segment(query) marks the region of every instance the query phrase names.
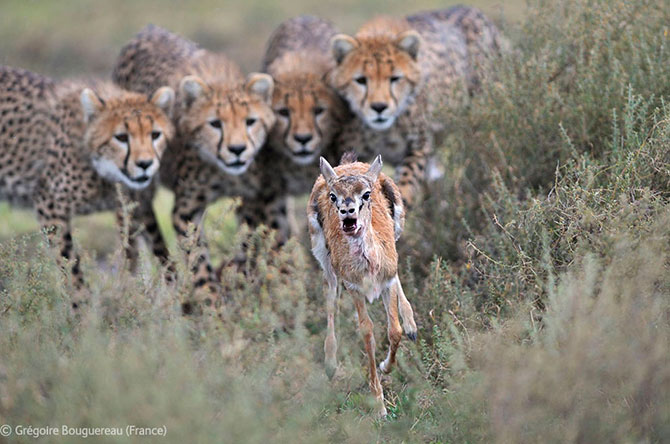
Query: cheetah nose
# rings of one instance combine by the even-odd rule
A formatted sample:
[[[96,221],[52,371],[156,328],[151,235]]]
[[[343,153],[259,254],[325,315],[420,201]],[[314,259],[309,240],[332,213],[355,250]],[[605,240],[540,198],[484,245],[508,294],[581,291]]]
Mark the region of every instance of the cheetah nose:
[[[229,145],[228,148],[228,150],[234,154],[239,155],[246,149],[246,145]]]
[[[145,170],[149,168],[153,163],[153,159],[148,159],[150,160],[139,160],[135,162],[136,166],[140,168]]]
[[[298,142],[304,145],[306,144],[313,139],[313,138],[312,134],[294,134],[294,139]]]
[[[382,113],[388,107],[386,103],[376,102],[375,102],[371,104],[371,108],[377,112],[378,113]]]

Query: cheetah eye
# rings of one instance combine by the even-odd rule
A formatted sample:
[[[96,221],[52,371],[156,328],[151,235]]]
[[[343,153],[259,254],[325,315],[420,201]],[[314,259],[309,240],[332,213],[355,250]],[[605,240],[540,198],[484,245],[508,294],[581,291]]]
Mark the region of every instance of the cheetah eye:
[[[277,112],[280,116],[285,117],[289,117],[290,113],[289,109],[287,108],[280,108]]]
[[[326,109],[320,106],[318,106],[313,109],[313,111],[314,115],[318,116],[318,115],[322,114],[325,110]]]
[[[216,119],[209,121],[209,124],[213,127],[217,129],[219,129],[222,127],[222,123],[220,120]]]
[[[247,118],[246,120],[246,124],[247,126],[251,126],[255,123],[257,119],[255,118]]]
[[[365,85],[367,84],[367,80],[365,76],[359,76],[354,79],[357,83],[361,85]]]
[[[333,193],[330,193],[330,199],[332,202],[336,202],[337,198]]]
[[[362,197],[363,200],[368,201],[370,197],[370,191],[368,191],[364,193]]]
[[[401,76],[395,75],[390,77],[390,82],[393,83],[398,82],[396,81],[400,80]]]
[[[114,138],[118,141],[122,143],[127,143],[129,139],[127,134],[123,133],[119,134],[114,135]]]
[[[152,131],[151,136],[152,140],[156,140],[159,139],[162,133],[159,131]]]

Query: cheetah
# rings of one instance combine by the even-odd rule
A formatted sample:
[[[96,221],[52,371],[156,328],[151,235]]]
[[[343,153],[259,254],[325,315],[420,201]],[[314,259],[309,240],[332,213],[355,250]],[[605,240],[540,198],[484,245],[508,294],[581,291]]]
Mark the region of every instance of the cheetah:
[[[146,218],[145,207],[150,206],[152,192],[163,151],[175,133],[170,117],[175,92],[169,87],[158,87],[151,96],[123,91],[109,83],[76,81],[58,83],[30,71],[8,67],[0,67],[0,198],[14,205],[35,208],[41,225],[48,233],[50,243],[57,247],[71,270],[75,286],[80,289],[84,284],[78,257],[73,251],[71,229],[72,216],[119,208],[117,183],[131,201],[137,201],[140,209],[133,218],[134,225],[143,224],[151,236],[158,230],[154,219]],[[82,301],[72,300],[75,308]]]
[[[348,114],[346,106],[332,89],[324,82],[324,76],[334,65],[329,53],[330,40],[338,33],[331,23],[316,17],[304,15],[296,17],[283,22],[272,35],[269,40],[263,62],[263,70],[271,75],[275,82],[275,86],[272,104],[277,120],[269,139],[269,147],[281,152],[298,165],[314,165],[313,173],[318,171],[316,160],[321,152],[329,148],[334,136]],[[301,193],[312,185],[308,182],[307,186],[300,186]]]
[[[355,37],[339,34],[332,39],[332,55],[337,65],[326,76],[329,83],[347,103],[356,117],[347,123],[338,137],[337,144],[341,151],[355,150],[363,160],[370,160],[379,154],[396,167],[397,182],[407,207],[414,203],[418,189],[427,178],[434,147],[440,144],[445,132],[445,125],[436,114],[442,107],[460,105],[474,91],[481,80],[481,68],[487,60],[505,50],[507,43],[493,23],[478,9],[458,6],[450,9],[420,13],[403,18],[377,17],[363,25]]]
[[[324,81],[324,75],[334,66],[329,55],[330,40],[338,32],[331,23],[317,17],[304,15],[289,19],[282,23],[269,38],[262,69],[273,77],[275,85],[272,102],[276,123],[268,139],[267,145],[258,155],[256,172],[261,175],[262,187],[254,198],[244,200],[240,213],[241,219],[251,227],[263,224],[277,230],[277,239],[279,246],[297,230],[290,228],[287,219],[287,202],[290,196],[305,194],[310,188],[314,178],[319,174],[318,157],[323,156],[334,162],[337,152],[333,145],[335,137],[346,120],[350,118],[346,105]]]
[[[149,25],[122,48],[113,72],[113,80],[119,85],[132,91],[145,92],[165,83],[176,88],[176,104],[173,119],[176,130],[174,141],[170,143],[164,156],[160,175],[161,183],[174,192],[175,198],[172,220],[180,243],[184,246],[190,224],[200,227],[204,212],[208,204],[224,196],[254,197],[263,186],[260,175],[254,173],[256,155],[264,145],[275,120],[271,105],[274,83],[270,75],[263,73],[251,73],[245,80],[239,67],[225,56],[201,48],[192,42],[157,26]],[[191,302],[203,303],[205,307],[217,308],[220,303],[218,281],[210,263],[205,236],[200,228],[195,249],[188,251],[189,262],[193,264],[195,299],[186,303],[183,309],[190,310]]]

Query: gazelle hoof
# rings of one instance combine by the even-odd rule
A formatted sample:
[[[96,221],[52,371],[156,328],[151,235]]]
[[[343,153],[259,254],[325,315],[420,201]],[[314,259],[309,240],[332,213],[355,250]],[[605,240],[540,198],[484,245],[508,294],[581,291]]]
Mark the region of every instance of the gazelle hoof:
[[[336,372],[337,368],[337,361],[331,362],[326,361],[325,365],[325,369],[327,377],[331,380],[332,380]]]
[[[407,338],[414,342],[416,341],[417,337],[417,332],[415,329],[414,331],[410,331],[406,333]]]
[[[392,371],[391,370],[390,366],[387,367],[386,361],[381,361],[379,365],[379,367],[380,371],[384,374],[388,374]]]
[[[378,419],[385,419],[387,416],[387,411],[384,405],[383,404],[376,410],[375,415]]]

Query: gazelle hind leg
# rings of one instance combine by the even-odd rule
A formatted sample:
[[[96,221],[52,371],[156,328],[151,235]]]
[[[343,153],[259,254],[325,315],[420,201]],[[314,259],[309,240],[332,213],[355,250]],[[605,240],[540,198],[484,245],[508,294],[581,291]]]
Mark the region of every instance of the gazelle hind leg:
[[[337,368],[337,342],[335,334],[335,325],[334,325],[336,306],[337,294],[337,280],[332,281],[327,279],[326,282],[327,287],[325,291],[326,295],[327,321],[327,332],[324,344],[325,362],[326,373],[330,380],[332,379]]]
[[[399,312],[403,322],[403,329],[407,337],[412,341],[416,341],[417,337],[417,327],[414,318],[413,310],[403,291],[399,278],[396,276],[395,284],[394,286],[397,291]]]
[[[364,296],[360,294],[355,294],[354,303],[358,314],[359,322],[359,330],[363,339],[368,359],[369,383],[370,389],[377,402],[376,409],[376,414],[380,417],[385,417],[387,413],[384,402],[383,390],[379,379],[377,373],[375,358],[375,344],[373,324],[368,315]]]
[[[398,293],[394,285],[393,287],[385,290],[382,294],[382,299],[386,310],[387,318],[387,330],[389,342],[389,350],[386,359],[380,363],[379,367],[381,371],[388,374],[392,369],[392,367],[395,363],[396,354],[402,335],[402,329],[398,317]]]

